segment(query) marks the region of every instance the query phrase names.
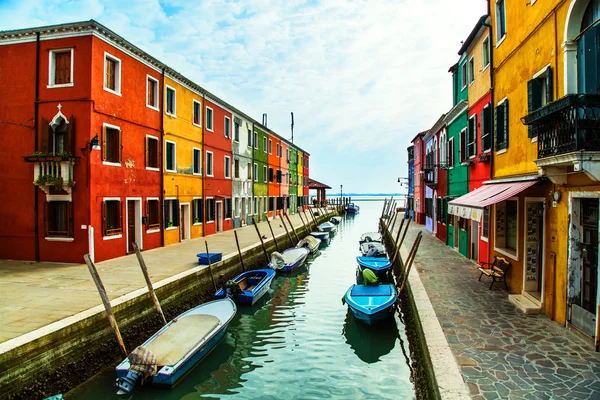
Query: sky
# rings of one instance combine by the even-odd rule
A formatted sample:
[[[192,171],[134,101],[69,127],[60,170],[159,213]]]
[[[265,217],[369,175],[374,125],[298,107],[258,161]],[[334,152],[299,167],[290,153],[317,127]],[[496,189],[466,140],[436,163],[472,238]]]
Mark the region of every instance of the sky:
[[[407,147],[418,132],[429,129],[441,115],[452,107],[452,83],[448,68],[458,61],[458,51],[480,17],[487,12],[487,2],[483,0],[256,0],[249,1],[209,0],[81,0],[0,0],[0,31],[94,19],[258,121],[267,113],[268,127],[283,137],[290,138],[290,112],[294,113],[294,143],[310,153],[310,176],[339,192],[341,184],[345,193],[405,193],[407,188],[398,184],[398,178],[407,177]]]

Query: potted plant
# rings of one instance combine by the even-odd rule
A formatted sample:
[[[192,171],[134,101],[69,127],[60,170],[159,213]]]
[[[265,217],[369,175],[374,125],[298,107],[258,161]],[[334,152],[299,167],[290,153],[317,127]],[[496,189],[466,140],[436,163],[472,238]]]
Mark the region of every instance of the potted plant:
[[[194,219],[194,223],[197,223],[195,224],[200,223],[199,219],[197,218],[196,218]]]
[[[168,222],[168,227],[173,227],[173,223],[172,222]]]

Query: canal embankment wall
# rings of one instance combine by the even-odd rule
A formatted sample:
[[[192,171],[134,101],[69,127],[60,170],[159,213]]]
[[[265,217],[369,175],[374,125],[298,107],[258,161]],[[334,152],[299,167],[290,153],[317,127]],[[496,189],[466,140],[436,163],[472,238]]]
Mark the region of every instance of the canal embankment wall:
[[[37,399],[68,391],[91,377],[101,370],[124,358],[108,322],[103,305],[92,308],[56,322],[11,341],[9,349],[4,343],[0,344],[0,399]],[[204,302],[214,299],[214,284],[208,266],[198,266],[157,282],[153,286],[167,320],[170,320],[186,310]],[[155,310],[147,288],[142,288],[112,300],[111,305],[127,350],[131,351],[153,334],[161,327],[161,320]],[[222,274],[224,279],[230,279],[242,271],[239,253],[224,254],[222,261],[211,265],[212,275],[216,281]],[[240,250],[247,270],[267,265],[261,242],[257,242]],[[281,250],[295,245],[295,235],[291,231],[292,242],[286,233],[280,233],[273,238],[265,239],[264,244],[269,255],[276,250],[276,240]],[[302,224],[293,227],[298,237],[303,238],[308,234]],[[317,224],[328,220],[334,213],[316,216]]]

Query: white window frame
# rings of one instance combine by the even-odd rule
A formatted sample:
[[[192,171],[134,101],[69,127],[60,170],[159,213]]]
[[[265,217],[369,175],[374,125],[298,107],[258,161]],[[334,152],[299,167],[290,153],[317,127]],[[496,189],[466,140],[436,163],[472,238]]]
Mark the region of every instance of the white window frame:
[[[468,85],[468,61],[466,61],[460,65],[461,77],[461,91],[465,89]]]
[[[202,153],[201,149],[196,147],[193,147],[192,150],[192,169],[193,175],[198,176],[202,176],[202,156],[201,158]],[[199,161],[199,167],[200,173],[194,172],[195,166],[194,161],[194,157],[196,150],[200,154]]]
[[[268,154],[271,155],[272,155],[272,139],[268,139]]]
[[[449,169],[453,169],[456,162],[455,154],[454,149],[454,137],[452,137],[447,140],[448,146],[447,153],[448,167]],[[450,165],[450,158],[452,158],[452,162]],[[452,146],[450,146],[450,143],[452,143]],[[449,148],[452,147],[452,149]],[[417,180],[414,181],[417,182]]]
[[[263,165],[263,181],[264,183],[268,183],[268,170],[266,165]]]
[[[103,89],[108,92],[112,93],[119,96],[122,96],[121,90],[122,88],[121,83],[122,65],[122,61],[117,57],[107,52],[104,52],[103,63]],[[115,74],[115,86],[117,90],[112,90],[106,86],[106,62],[107,58],[109,58],[116,62],[116,68],[117,70]]]
[[[264,136],[263,139],[263,149],[264,153],[268,153],[267,144],[268,146],[268,140],[266,136]]]
[[[175,88],[168,85],[164,85],[166,86],[165,93],[165,114],[175,118],[177,113],[177,106],[176,93],[177,93]],[[169,91],[169,90],[173,90],[174,94],[173,99],[173,111],[172,113],[168,111],[167,102]]]
[[[209,109],[210,111],[210,120],[206,114],[205,125],[206,125],[205,129],[211,132],[214,132],[214,112],[213,108],[209,107],[210,106],[205,106],[206,109],[205,112],[207,115]]]
[[[123,237],[123,233],[124,229],[123,224],[123,215],[121,215],[121,229],[122,233],[117,235],[104,236],[104,234],[103,230],[101,230],[103,240],[108,240],[119,239]],[[118,201],[122,204],[120,206],[121,208],[121,212],[122,214],[122,209],[123,203],[122,199],[119,197],[104,197],[101,202],[114,201]],[[101,223],[101,227],[102,229],[102,224]]]
[[[256,150],[258,150],[258,136],[259,138],[258,132],[253,132],[253,148]]]
[[[160,211],[161,207],[160,200],[158,197],[147,197],[146,199],[147,203],[149,201],[158,201],[159,227],[160,228],[148,229],[145,230],[146,234],[157,233],[161,231],[160,225],[162,225],[160,219],[161,215]],[[146,217],[148,214],[148,210],[146,210]]]
[[[216,201],[214,197],[206,197],[205,201],[203,205],[204,209],[204,219],[206,222],[206,224],[214,223],[216,219],[217,214],[216,211]],[[214,219],[209,221],[208,219],[208,215],[207,210],[206,208],[209,200],[213,200],[213,207],[214,215]]]
[[[233,125],[232,140],[237,143],[241,142],[240,141],[240,132],[241,124],[238,124],[234,119]],[[236,141],[235,136],[236,125],[238,128],[238,137]]]
[[[495,236],[494,238],[494,250],[501,254],[502,254],[518,262],[519,260],[519,233],[520,222],[521,222],[519,198],[517,197],[512,197],[503,201],[505,202],[512,201],[516,201],[517,205],[517,213],[516,211],[517,219],[517,234],[516,247],[515,254],[511,253],[505,248],[497,248],[497,241]],[[494,232],[496,232],[497,223],[496,220],[496,214],[497,214],[496,210],[497,204],[493,205]]]
[[[156,105],[154,105],[148,104],[148,97],[146,100],[146,106],[151,109],[156,111],[160,111],[159,106],[159,81],[155,78],[150,75],[147,75],[146,82],[146,97],[148,93],[148,81],[151,80],[156,84],[155,89],[154,97],[156,102]]]
[[[253,180],[254,182],[258,182],[258,165],[259,164],[255,163],[253,165]]]
[[[225,116],[224,119],[224,137],[230,140],[231,140],[232,135],[231,134],[231,118],[230,118],[227,116]],[[228,133],[226,129],[227,127],[227,121],[229,121],[229,135],[226,133]]]
[[[176,153],[176,142],[168,140],[165,140],[165,151],[164,149],[165,155],[165,171],[168,172],[177,172]],[[174,169],[168,169],[167,164],[168,166],[167,157],[168,157],[167,150],[168,144],[173,144],[173,163]]]
[[[231,179],[231,157],[227,156],[224,156],[224,178],[227,179]],[[227,166],[229,166],[229,174],[227,174],[228,171]]]
[[[49,55],[49,78],[47,88],[51,88],[74,87],[74,48],[63,48],[61,49],[56,49],[50,50]],[[55,66],[56,68],[55,59],[55,55],[59,53],[65,53],[70,51],[71,55],[70,78],[70,82],[65,84],[55,84]]]
[[[495,0],[495,13],[496,23],[495,27],[496,43],[496,48],[498,48],[501,44],[505,40],[507,31],[506,20],[506,0]],[[499,38],[498,35],[498,30],[500,25],[498,22],[499,15],[498,10],[498,3],[501,1],[503,1],[502,2],[504,9],[502,14],[504,18],[505,31],[503,36]]]
[[[482,63],[483,67],[481,72],[483,72],[490,66],[491,62],[491,49],[489,33],[482,41]],[[484,64],[484,63],[487,57],[487,64]]]
[[[491,206],[487,206],[483,208],[482,213],[482,217],[480,229],[480,239],[485,242],[489,244],[489,237],[491,222],[489,218],[491,214],[491,210],[492,208]],[[485,209],[489,210],[488,211],[488,223],[487,221],[488,227],[488,236],[484,236],[483,234],[484,230],[483,230],[485,214]]]
[[[467,63],[468,75],[468,86],[470,87],[475,81],[475,72],[474,55],[472,55],[469,59]],[[471,65],[472,67],[472,72],[471,69]]]
[[[467,132],[466,136],[467,144],[466,143],[468,160],[475,159],[477,155],[477,119],[478,113],[474,113],[471,117],[468,118]],[[474,132],[474,142],[469,142],[468,134],[469,132],[468,126],[470,122],[473,118],[475,120],[474,127],[475,131]],[[475,151],[473,155],[469,155],[469,147],[471,143],[474,143]]]
[[[247,145],[248,148],[252,148],[253,146],[253,133],[251,129],[247,129],[247,133],[251,134],[250,135]]]
[[[490,117],[490,132],[489,130],[488,134],[490,137],[491,142],[489,143],[491,144],[489,149],[485,150],[484,149],[483,138],[484,140],[483,133],[483,118],[480,119],[480,123],[481,129],[480,127],[481,135],[480,140],[482,153],[487,154],[491,153],[493,146],[493,136],[492,132],[494,128],[494,114],[493,116],[494,111],[492,107],[491,106],[492,102],[489,102],[481,109],[484,110],[488,108],[491,108]]]
[[[156,140],[157,144],[157,150],[158,152],[159,141],[159,137],[147,134],[144,136],[146,137],[146,141],[151,140]],[[146,170],[155,171],[160,171],[160,159],[159,161],[159,167],[150,167],[146,166]]]
[[[179,228],[181,224],[181,219],[179,222],[179,226],[173,226],[169,227],[167,222],[166,224],[165,221],[165,217],[166,216],[162,215],[163,219],[164,229],[165,231],[179,229]],[[175,197],[167,197],[163,200],[166,202],[167,201],[172,202],[170,201],[175,201],[178,199]],[[171,214],[173,209],[173,205],[169,205],[169,214]],[[164,213],[164,203],[163,206],[163,210],[162,210]],[[181,202],[179,206],[180,208],[181,206]]]
[[[193,99],[192,110],[192,123],[193,125],[198,127],[202,127],[202,106],[201,102],[195,99]],[[195,123],[194,121],[195,105],[198,104],[199,114],[198,123]]]
[[[103,165],[112,166],[121,167],[121,163],[120,162],[116,162],[108,161],[103,160],[102,163]],[[103,127],[114,129],[121,131],[120,127],[118,126],[106,123],[103,123]],[[122,136],[120,145],[122,146]]]
[[[203,223],[202,219],[200,222],[192,222],[194,221],[193,217],[194,211],[194,201],[197,200],[202,200],[204,199],[201,197],[193,197],[192,200],[190,207],[191,205],[191,212],[190,212],[192,224],[194,226],[201,226]],[[205,218],[205,205],[203,200],[202,204],[202,210],[203,218]]]
[[[286,151],[286,161],[290,162],[290,155],[289,148],[287,148]]]
[[[205,158],[205,166],[206,176],[211,177],[215,176],[214,175],[214,153],[210,151],[206,151]],[[210,168],[208,163],[209,159],[208,154],[210,154]],[[210,174],[209,175],[209,171],[210,169]]]

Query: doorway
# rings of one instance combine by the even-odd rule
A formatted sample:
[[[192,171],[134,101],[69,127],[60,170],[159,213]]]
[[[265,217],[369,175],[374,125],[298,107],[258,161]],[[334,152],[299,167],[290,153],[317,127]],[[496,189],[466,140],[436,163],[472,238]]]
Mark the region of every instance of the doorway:
[[[223,203],[222,201],[216,201],[216,210],[217,228],[217,232],[222,232],[223,230],[223,211],[222,207]]]
[[[545,229],[544,222],[545,218],[544,203],[544,199],[537,198],[535,199],[525,198],[525,246],[523,288],[523,293],[539,304],[541,305],[543,298],[544,264]]]
[[[126,208],[127,244],[127,253],[134,252],[133,243],[136,242],[141,251],[143,247],[142,242],[142,237],[141,220],[142,216],[141,209],[141,199],[127,199],[126,204]]]
[[[244,197],[242,197],[241,202],[241,224],[242,226],[246,224],[247,214],[247,206],[248,202],[246,198]]]
[[[190,239],[190,203],[180,203],[180,213],[181,217],[180,228],[181,241]]]
[[[471,220],[471,259],[477,261],[478,261],[478,257],[479,237],[479,225],[478,221]]]
[[[453,245],[455,250],[458,250],[459,248],[459,234],[460,230],[459,225],[459,219],[461,219],[457,216],[453,216],[454,220],[454,225],[453,223],[454,231],[454,241]]]

